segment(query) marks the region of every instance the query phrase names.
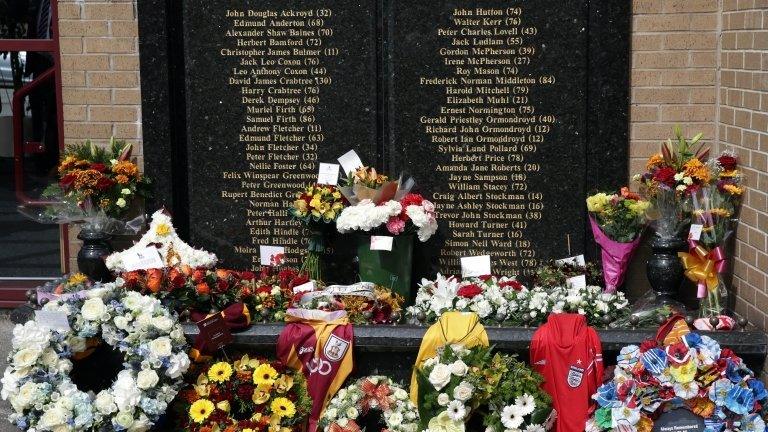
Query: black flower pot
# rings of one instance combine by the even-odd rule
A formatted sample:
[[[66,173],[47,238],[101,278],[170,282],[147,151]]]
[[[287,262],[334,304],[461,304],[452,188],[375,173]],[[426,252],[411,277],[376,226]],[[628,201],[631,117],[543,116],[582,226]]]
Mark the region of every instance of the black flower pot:
[[[677,303],[678,294],[685,278],[683,265],[678,256],[678,252],[685,251],[687,245],[686,241],[680,238],[662,238],[654,235],[650,243],[652,251],[647,263],[646,271],[649,282],[656,296],[657,301],[663,304]]]
[[[77,256],[77,262],[79,270],[91,279],[95,281],[106,282],[111,281],[112,277],[110,272],[107,268],[105,262],[105,258],[113,252],[110,242],[111,235],[100,231],[84,229],[76,237],[84,242]]]

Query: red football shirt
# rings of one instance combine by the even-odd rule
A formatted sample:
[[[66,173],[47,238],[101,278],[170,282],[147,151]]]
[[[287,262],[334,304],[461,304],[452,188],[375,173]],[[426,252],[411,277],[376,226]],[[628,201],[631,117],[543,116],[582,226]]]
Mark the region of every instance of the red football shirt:
[[[602,350],[601,343],[596,331],[591,327],[587,326],[585,316],[578,314],[551,314],[547,322],[536,331],[532,340],[530,354],[532,367],[545,377],[543,389],[552,396],[554,407],[557,411],[557,421],[555,431],[560,432],[583,432],[592,402],[591,398],[601,383],[603,372]]]

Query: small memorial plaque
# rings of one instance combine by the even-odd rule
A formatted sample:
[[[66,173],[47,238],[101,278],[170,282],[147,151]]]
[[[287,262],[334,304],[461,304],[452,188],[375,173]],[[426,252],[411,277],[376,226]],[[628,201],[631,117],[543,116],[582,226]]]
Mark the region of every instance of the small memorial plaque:
[[[689,410],[683,408],[679,408],[662,414],[655,422],[652,432],[700,432],[705,430],[705,426],[703,418],[699,417]]]
[[[233,342],[233,337],[230,330],[221,314],[215,314],[196,323],[200,332],[197,338],[203,338],[203,343],[200,345],[203,351],[211,353],[216,351]]]

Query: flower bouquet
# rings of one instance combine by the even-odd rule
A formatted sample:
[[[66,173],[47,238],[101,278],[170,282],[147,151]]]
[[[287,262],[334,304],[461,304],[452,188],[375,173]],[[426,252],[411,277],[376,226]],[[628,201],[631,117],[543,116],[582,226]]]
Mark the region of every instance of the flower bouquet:
[[[411,297],[411,270],[413,247],[412,238],[414,234],[423,242],[428,241],[438,228],[434,204],[415,193],[409,193],[414,183],[410,180],[403,185],[401,181],[393,182],[372,168],[363,167],[351,174],[346,181],[348,186],[340,188],[352,205],[344,209],[336,222],[338,231],[342,233],[355,232],[360,234],[360,243],[358,247],[359,271],[362,280],[389,287],[394,291],[406,298]],[[373,246],[371,236],[394,237],[391,244],[384,247]]]
[[[293,218],[299,221],[311,234],[308,245],[308,251],[302,262],[301,272],[309,275],[310,279],[322,281],[322,264],[321,259],[326,250],[325,233],[328,227],[334,223],[341,212],[349,203],[335,186],[329,185],[311,184],[302,191],[298,193],[289,210]]]
[[[712,185],[699,188],[691,196],[693,210],[691,223],[701,225],[701,232],[698,239],[689,238],[689,251],[679,253],[686,271],[686,276],[698,285],[697,297],[702,299],[701,317],[716,317],[722,314],[721,300],[727,300],[727,289],[722,276],[727,266],[725,247],[728,240],[733,235],[738,221],[737,216],[744,191],[741,174],[734,155],[726,153],[715,160],[711,168],[714,181]],[[728,307],[726,302],[722,307]]]
[[[117,234],[136,234],[144,224],[144,216],[136,209],[138,201],[149,194],[150,180],[140,172],[136,163],[130,160],[131,145],[113,138],[106,149],[89,142],[67,146],[58,167],[59,182],[47,187],[41,196],[50,201],[45,205],[22,205],[17,209],[20,213],[41,223],[67,224],[72,223],[80,225],[81,230],[77,237],[85,243],[78,256],[78,268],[94,280],[107,281],[111,276],[104,266],[102,256],[111,253],[110,239]],[[130,213],[139,215],[128,220]]]
[[[538,286],[546,288],[551,287],[566,286],[570,278],[582,275],[585,276],[587,285],[600,285],[604,282],[601,267],[595,263],[591,262],[586,262],[584,266],[569,261],[563,262],[558,262],[551,260],[536,268],[532,283],[534,286]]]
[[[354,324],[390,324],[398,322],[402,316],[402,308],[404,301],[401,296],[384,287],[365,282],[361,282],[350,286],[333,285],[320,290],[295,294],[293,300],[293,307],[303,309],[316,309],[328,312],[339,310],[345,310],[350,321]]]
[[[599,407],[587,423],[585,430],[589,432],[622,430],[651,431],[657,421],[673,412],[687,410],[699,418],[705,431],[717,431],[732,430],[757,432],[764,431],[763,408],[768,401],[768,393],[763,384],[730,349],[720,347],[716,341],[707,336],[685,330],[676,336],[668,336],[662,340],[649,339],[639,346],[631,345],[621,349],[613,380],[601,386],[593,397]]]
[[[198,376],[195,382],[181,392],[177,402],[182,412],[179,416],[181,429],[192,432],[223,431],[279,432],[292,432],[301,430],[309,414],[312,405],[303,374],[288,369],[280,363],[252,358],[246,355],[232,363],[223,361],[214,363],[204,368]]]
[[[502,354],[492,354],[490,348],[480,347],[468,349],[459,344],[440,348],[436,356],[426,360],[417,372],[419,384],[418,405],[422,428],[431,432],[475,430],[465,428],[473,414],[477,413],[487,431],[498,432],[509,430],[549,430],[552,424],[551,398],[538,387],[544,381],[541,376],[510,356]]]
[[[586,201],[589,213],[592,232],[595,240],[601,247],[602,266],[606,291],[614,293],[623,282],[625,274],[632,257],[640,242],[642,233],[646,224],[646,212],[651,204],[625,187],[617,194],[597,193],[588,197]]]

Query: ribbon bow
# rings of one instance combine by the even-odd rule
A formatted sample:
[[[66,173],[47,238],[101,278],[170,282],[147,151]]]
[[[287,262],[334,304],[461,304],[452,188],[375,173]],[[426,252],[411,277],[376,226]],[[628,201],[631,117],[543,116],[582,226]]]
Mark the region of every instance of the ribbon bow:
[[[360,427],[353,421],[351,420],[347,422],[347,426],[345,427],[340,426],[339,424],[335,422],[329,426],[329,432],[359,432],[361,431]]]
[[[390,403],[388,397],[391,392],[388,386],[384,384],[377,385],[366,379],[361,385],[361,389],[367,397],[366,400],[366,404],[369,405],[371,399],[375,400],[382,411],[388,410]]]
[[[719,283],[718,274],[724,272],[726,266],[725,255],[721,247],[719,246],[710,251],[696,242],[691,240],[690,245],[690,252],[679,252],[678,255],[682,262],[685,269],[685,275],[692,281],[697,283],[698,287],[697,295],[699,299],[707,296],[707,289],[714,292]]]

